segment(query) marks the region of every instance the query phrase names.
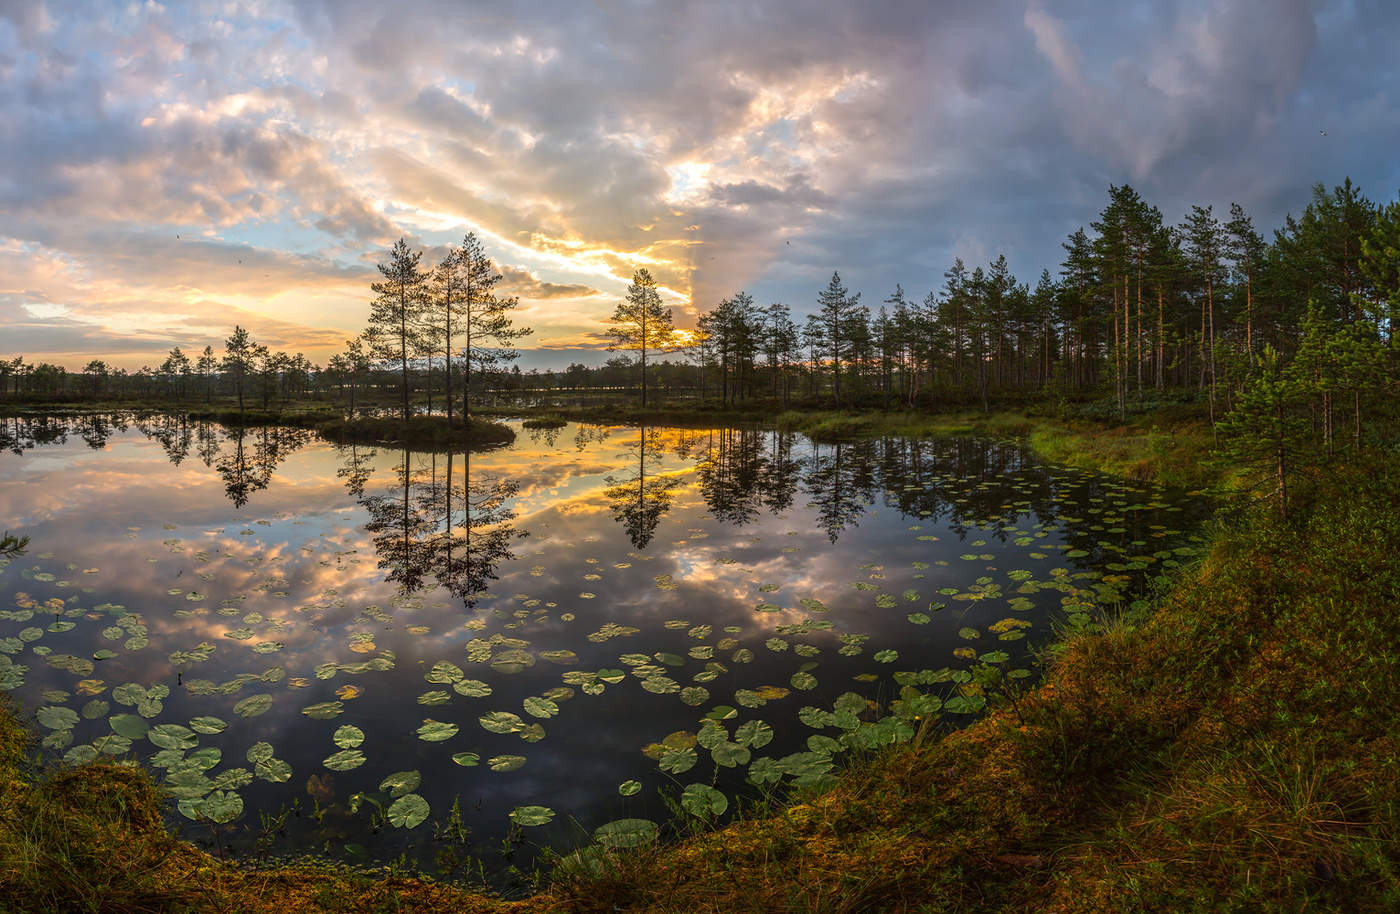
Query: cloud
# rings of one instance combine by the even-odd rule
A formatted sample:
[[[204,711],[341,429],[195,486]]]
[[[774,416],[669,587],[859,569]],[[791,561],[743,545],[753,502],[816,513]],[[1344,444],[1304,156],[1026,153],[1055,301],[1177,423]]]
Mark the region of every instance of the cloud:
[[[500,288],[502,293],[528,300],[573,299],[604,295],[598,290],[585,284],[569,283],[555,283],[542,280],[527,270],[515,267],[504,266],[499,269],[503,278]]]
[[[477,230],[518,296],[532,304],[533,346],[564,347],[604,319],[638,267],[651,269],[683,324],[738,288],[806,311],[832,268],[872,298],[901,282],[912,292],[937,287],[953,255],[1006,253],[1022,279],[1057,264],[1063,235],[1095,217],[1109,183],[1130,182],[1174,219],[1192,203],[1242,202],[1264,228],[1301,206],[1311,183],[1351,175],[1375,197],[1400,186],[1400,163],[1385,153],[1400,141],[1400,84],[1387,37],[1400,28],[1400,8],[1374,0],[1134,0],[1113,6],[994,0],[978,4],[836,4],[688,2],[661,5],[559,4],[538,0],[488,7],[429,0],[386,7],[363,0],[276,0],[250,8],[129,5],[97,18],[76,7],[0,1],[0,226],[42,268],[0,280],[0,303],[61,303],[73,318],[119,334],[135,313],[184,315],[206,306],[208,326],[232,316],[287,321],[310,347],[320,326],[339,339],[363,319],[374,265],[398,236],[434,253]]]

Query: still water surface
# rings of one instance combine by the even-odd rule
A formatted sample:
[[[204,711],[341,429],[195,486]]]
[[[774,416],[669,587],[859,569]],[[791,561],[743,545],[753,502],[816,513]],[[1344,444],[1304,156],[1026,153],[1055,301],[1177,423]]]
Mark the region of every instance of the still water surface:
[[[1018,445],[972,438],[886,439],[823,445],[773,430],[569,426],[559,430],[520,430],[513,446],[468,455],[335,446],[297,429],[230,430],[180,417],[0,420],[0,526],[31,537],[28,553],[0,569],[0,684],[36,719],[48,753],[73,762],[102,755],[140,760],[175,790],[186,835],[207,839],[220,819],[220,842],[236,849],[312,850],[367,863],[408,855],[427,861],[458,817],[465,846],[492,866],[529,859],[540,846],[574,847],[610,821],[629,820],[599,837],[623,844],[670,817],[659,790],[705,816],[777,784],[821,781],[842,753],[905,737],[925,718],[950,727],[971,719],[983,704],[977,683],[1022,684],[1036,673],[1029,652],[1060,626],[1120,608],[1196,552],[1202,505],[1182,495],[1040,463]]]

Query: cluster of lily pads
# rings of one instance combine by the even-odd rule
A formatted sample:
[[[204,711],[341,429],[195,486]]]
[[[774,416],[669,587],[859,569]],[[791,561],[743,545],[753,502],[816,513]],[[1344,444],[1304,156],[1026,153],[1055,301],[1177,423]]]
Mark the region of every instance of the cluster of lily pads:
[[[1178,511],[1155,493],[1067,473],[1047,495],[1044,480],[1015,475],[976,483],[943,473],[886,494],[890,504],[925,485],[963,486],[969,492],[948,502],[963,507],[991,491],[1008,493],[980,517],[960,507],[951,527],[927,510],[908,515],[914,545],[958,535],[963,553],[894,569],[876,561],[864,564],[846,592],[784,599],[782,583],[755,581],[751,624],[719,626],[704,619],[668,619],[663,634],[610,620],[579,626],[575,647],[593,657],[607,644],[614,659],[585,668],[579,653],[565,647],[541,651],[525,635],[534,628],[578,622],[576,614],[532,594],[482,595],[454,658],[424,658],[424,686],[413,701],[423,709],[396,734],[361,729],[352,704],[375,676],[398,668],[398,656],[375,641],[390,626],[417,636],[430,631],[413,619],[424,598],[406,594],[382,606],[366,606],[343,628],[345,656],[296,671],[277,664],[219,679],[199,674],[216,656],[238,666],[270,664],[296,634],[348,609],[348,598],[331,589],[287,615],[245,609],[243,595],[217,600],[218,576],[205,569],[215,554],[172,535],[162,546],[189,559],[198,583],[189,589],[171,587],[141,613],[111,602],[82,607],[99,570],[55,563],[48,552],[0,570],[16,586],[11,605],[0,609],[0,691],[22,689],[34,663],[71,675],[73,686],[25,696],[43,700],[35,714],[46,747],[74,765],[100,758],[137,758],[159,772],[183,816],[222,825],[243,815],[243,791],[256,782],[286,784],[295,772],[266,740],[228,751],[226,731],[288,702],[298,689],[338,678],[334,700],[299,702],[300,715],[325,731],[324,770],[349,773],[391,753],[395,740],[407,737],[440,749],[455,765],[507,774],[528,765],[530,749],[577,698],[628,688],[682,704],[695,723],[638,747],[689,815],[713,822],[731,809],[734,787],[819,786],[829,781],[843,754],[907,740],[925,720],[961,720],[986,708],[990,673],[1008,681],[1031,677],[1023,641],[1052,597],[1070,624],[1085,624],[1100,610],[1137,597],[1144,582],[1168,573],[1198,550],[1177,525],[1139,522],[1139,513]],[[106,682],[101,664],[151,646],[149,615],[166,611],[176,619],[227,618],[221,635],[169,651],[165,659],[187,695],[206,698],[222,712],[169,721],[170,687],[160,682]],[[416,829],[433,815],[418,770],[403,770],[367,783],[346,802],[350,812],[368,811],[393,828]],[[852,689],[822,701],[809,697],[838,690],[818,665],[830,654],[871,660],[853,679],[870,692],[882,677],[895,685],[881,704]],[[625,818],[602,825],[592,835],[604,847],[623,847],[654,839],[660,827],[649,819]],[[847,621],[899,618],[915,629],[896,646],[882,646]],[[515,706],[497,700],[496,677],[527,673],[541,686]],[[522,747],[492,754],[463,746],[478,727],[488,735],[519,739]],[[516,806],[508,816],[519,827],[545,827],[557,817],[552,807]],[[58,647],[78,626],[90,626],[104,646],[77,656]],[[609,571],[590,557],[577,599],[595,600]],[[940,627],[957,635],[945,658],[930,657],[919,636]],[[751,579],[740,540],[713,561]],[[674,571],[648,576],[660,596],[689,586],[684,574]],[[271,598],[287,597],[292,585],[269,565],[260,588]],[[686,644],[673,650],[627,650],[654,637]],[[774,672],[770,684],[739,683],[740,669]],[[637,796],[643,782],[635,776],[616,786],[620,798]],[[1002,569],[1018,548],[1037,568]],[[319,560],[324,566],[350,555],[345,549]],[[263,519],[235,532],[254,537]],[[1083,517],[1063,512],[1070,503],[1083,505]],[[688,539],[702,540],[709,532],[696,527]],[[633,562],[614,562],[613,571],[626,572]],[[200,743],[217,736],[225,748]]]

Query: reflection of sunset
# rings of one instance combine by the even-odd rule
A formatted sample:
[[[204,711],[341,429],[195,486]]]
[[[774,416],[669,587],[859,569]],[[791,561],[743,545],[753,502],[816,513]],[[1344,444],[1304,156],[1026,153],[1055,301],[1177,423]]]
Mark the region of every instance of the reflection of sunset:
[[[0,676],[24,702],[75,708],[128,683],[171,690],[152,721],[175,724],[210,715],[228,724],[198,743],[223,751],[219,774],[261,740],[273,746],[298,787],[325,772],[338,726],[363,730],[364,770],[338,771],[322,801],[335,806],[394,771],[420,770],[432,809],[447,809],[455,793],[481,798],[480,834],[501,837],[511,805],[540,802],[584,821],[599,821],[621,778],[656,778],[654,764],[637,750],[670,731],[692,731],[707,707],[736,705],[770,723],[787,753],[803,745],[795,713],[852,690],[868,701],[893,694],[889,673],[964,663],[963,628],[1021,658],[1025,644],[999,640],[1003,634],[1038,633],[1063,597],[1076,605],[1090,594],[1054,568],[1072,543],[1106,556],[1099,533],[1061,525],[1056,512],[1107,490],[1088,475],[1037,469],[1016,446],[958,439],[910,448],[893,441],[819,446],[791,434],[743,429],[577,429],[558,436],[520,436],[511,447],[470,455],[332,446],[308,436],[257,430],[245,437],[265,447],[252,486],[230,461],[238,436],[200,426],[203,457],[180,450],[159,421],[107,428],[102,448],[91,449],[76,427],[46,444],[26,438],[23,420],[9,427],[21,453],[0,461],[0,502],[32,538],[31,555],[0,570],[0,605],[34,609],[36,622],[0,620],[0,641],[27,670],[19,683],[8,653],[0,660]],[[492,711],[528,717],[526,700],[554,702],[536,728],[497,734],[479,722]],[[84,718],[49,746],[59,754],[94,744],[107,722]],[[527,759],[517,772],[463,767],[451,759],[459,751]],[[277,809],[288,787],[258,779],[245,792],[250,809]],[[1123,544],[1157,517],[1143,510],[1121,519]],[[455,731],[440,748],[418,736],[429,719]],[[1032,574],[1049,583],[1023,597],[1016,588]],[[307,821],[292,846],[323,840]],[[386,832],[372,853],[393,856],[395,835]],[[1098,588],[1120,579],[1082,570]]]

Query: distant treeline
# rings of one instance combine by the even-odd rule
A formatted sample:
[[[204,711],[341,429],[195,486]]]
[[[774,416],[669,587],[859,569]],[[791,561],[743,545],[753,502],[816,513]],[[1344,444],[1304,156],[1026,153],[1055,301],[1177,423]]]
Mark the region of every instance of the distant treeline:
[[[867,305],[834,274],[803,317],[783,302],[762,306],[742,290],[720,302],[690,330],[675,330],[646,270],[637,271],[626,299],[606,324],[620,353],[598,368],[575,364],[558,371],[519,371],[514,342],[529,331],[510,322],[517,301],[492,294],[500,277],[473,234],[434,269],[419,268],[420,254],[397,242],[377,284],[370,326],[324,366],[259,345],[238,327],[217,353],[212,345],[192,357],[176,347],[162,364],[129,373],[94,360],[77,373],[19,357],[0,361],[0,391],[16,396],[208,400],[221,394],[262,403],[332,397],[351,406],[394,393],[407,413],[411,403],[467,408],[474,393],[490,390],[638,390],[719,402],[807,400],[838,405],[941,405],[1029,395],[1108,396],[1120,414],[1154,391],[1187,388],[1209,402],[1213,417],[1230,409],[1266,356],[1288,366],[1303,351],[1321,408],[1392,390],[1396,376],[1394,325],[1400,314],[1400,201],[1375,205],[1349,180],[1329,191],[1319,183],[1299,218],[1290,215],[1267,242],[1237,204],[1223,221],[1208,207],[1193,207],[1182,225],[1172,226],[1130,186],[1114,186],[1097,220],[1068,236],[1057,271],[1043,270],[1033,285],[1012,276],[1004,257],[971,269],[959,259],[945,272],[943,286],[918,299],[897,285],[877,307]]]

